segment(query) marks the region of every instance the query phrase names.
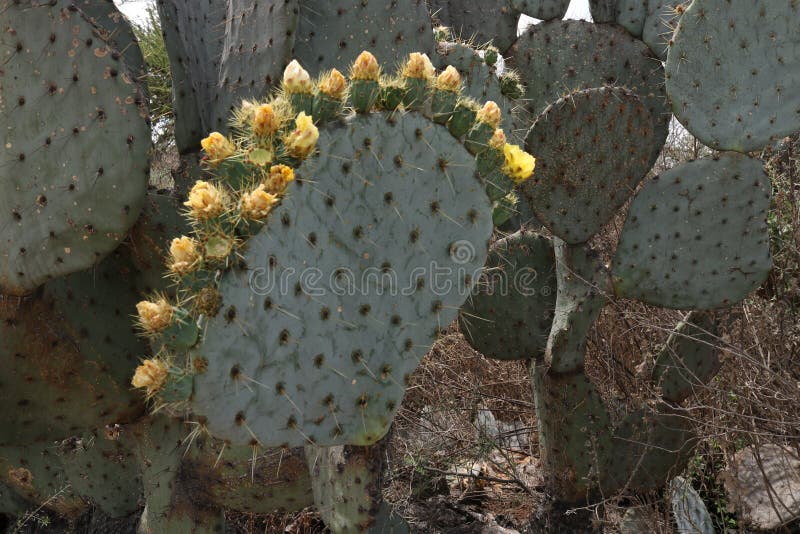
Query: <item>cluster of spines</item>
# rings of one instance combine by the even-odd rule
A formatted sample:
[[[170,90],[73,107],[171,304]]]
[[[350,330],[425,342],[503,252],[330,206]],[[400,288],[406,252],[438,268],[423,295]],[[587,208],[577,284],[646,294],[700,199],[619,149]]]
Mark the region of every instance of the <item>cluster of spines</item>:
[[[190,359],[187,351],[200,341],[200,319],[217,314],[221,302],[216,286],[220,273],[237,262],[237,251],[261,227],[284,195],[297,167],[315,152],[320,125],[356,113],[405,110],[419,111],[450,130],[478,160],[479,172],[486,177],[488,193],[497,206],[512,210],[516,200],[511,188],[532,176],[536,160],[516,146],[508,144],[500,127],[501,111],[493,101],[482,105],[462,95],[460,73],[451,65],[438,75],[426,54],[411,53],[393,78],[382,74],[380,65],[372,54],[364,50],[350,68],[350,82],[336,69],[323,73],[315,82],[296,60],[286,67],[280,89],[265,102],[244,101],[232,116],[232,137],[214,131],[202,141],[203,164],[215,179],[196,182],[185,201],[186,215],[193,228],[192,235],[173,238],[167,260],[168,276],[176,282],[176,298],[158,295],[137,305],[139,329],[153,342],[156,355],[138,366],[131,384],[146,391],[147,396],[157,400],[155,409],[181,410],[191,395],[192,375],[203,371],[206,363],[200,358]],[[500,187],[503,195],[493,194]]]

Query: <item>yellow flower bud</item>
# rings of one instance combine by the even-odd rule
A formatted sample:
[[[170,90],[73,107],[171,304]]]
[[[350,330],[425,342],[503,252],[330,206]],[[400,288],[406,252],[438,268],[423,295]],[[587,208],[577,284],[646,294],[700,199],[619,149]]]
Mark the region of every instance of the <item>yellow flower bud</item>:
[[[488,143],[488,145],[496,150],[503,150],[506,144],[507,139],[503,130],[501,129],[496,129],[493,134]]]
[[[332,98],[339,100],[343,98],[346,87],[346,78],[335,68],[323,78],[319,84],[319,88],[320,92]]]
[[[284,192],[289,182],[293,181],[295,178],[293,169],[285,165],[275,165],[270,168],[270,174],[266,184],[267,191],[274,194],[280,194]]]
[[[170,247],[170,270],[178,275],[182,275],[191,272],[200,258],[196,243],[191,237],[182,236],[172,240]]]
[[[202,148],[208,157],[212,164],[216,164],[229,157],[235,152],[235,146],[229,139],[218,132],[212,132],[209,136],[202,140],[201,143]]]
[[[241,212],[244,217],[249,219],[260,220],[266,217],[278,201],[278,196],[267,192],[264,185],[259,185],[257,189],[249,193],[244,193],[242,197],[241,206]]]
[[[313,83],[308,72],[304,69],[297,60],[292,60],[286,68],[283,75],[282,86],[287,93],[302,93],[309,94],[313,92]]]
[[[141,301],[136,305],[140,323],[143,329],[150,333],[157,333],[168,327],[172,319],[173,312],[173,308],[163,297],[156,302],[146,301]]]
[[[522,150],[519,146],[506,144],[504,148],[505,161],[502,171],[516,183],[521,183],[528,179],[533,173],[535,168],[536,160],[532,155]]]
[[[356,60],[352,68],[351,78],[355,80],[371,80],[378,81],[380,74],[380,67],[374,55],[367,51],[363,51]]]
[[[480,122],[484,123],[495,129],[499,127],[501,120],[501,110],[494,101],[487,101],[482,108],[478,111],[476,119]]]
[[[263,137],[269,136],[275,133],[279,128],[279,122],[274,112],[273,107],[269,104],[263,104],[256,107],[253,114],[253,118],[252,122],[253,132],[256,136]]]
[[[168,369],[166,364],[159,360],[149,359],[143,361],[141,365],[137,367],[131,383],[134,387],[146,389],[147,395],[151,395],[163,387],[168,377]]]
[[[437,77],[436,84],[437,89],[445,91],[458,92],[461,87],[461,78],[460,74],[456,68],[450,65]]]
[[[403,69],[403,76],[413,78],[431,80],[435,73],[435,69],[427,55],[423,53],[414,52],[409,55],[409,58]]]
[[[201,181],[197,181],[190,192],[188,201],[184,202],[184,205],[190,208],[191,215],[197,219],[203,220],[213,218],[222,214],[226,210],[227,197],[225,193],[209,182]]]
[[[303,158],[309,155],[314,149],[319,136],[318,128],[314,125],[312,117],[308,116],[303,112],[300,112],[295,121],[295,129],[289,134],[285,140],[285,145],[289,154],[294,157],[299,158]]]

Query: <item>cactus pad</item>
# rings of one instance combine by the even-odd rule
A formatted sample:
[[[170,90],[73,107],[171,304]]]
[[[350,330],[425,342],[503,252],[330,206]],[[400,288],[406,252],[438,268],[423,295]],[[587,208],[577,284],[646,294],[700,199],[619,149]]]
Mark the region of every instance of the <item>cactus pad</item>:
[[[300,0],[232,0],[228,2],[222,57],[220,61],[219,83],[221,87],[219,104],[215,107],[216,115],[211,118],[214,130],[224,131],[231,108],[240,104],[242,99],[259,98],[274,88],[279,81],[284,68],[290,60],[296,34],[300,10]]]
[[[472,295],[463,306],[459,316],[460,330],[473,347],[486,356],[502,360],[515,359],[526,359],[543,355],[554,313],[556,293],[555,264],[552,242],[548,239],[530,231],[522,231],[496,242],[492,247],[484,271]]]
[[[501,51],[507,50],[516,39],[517,35],[517,25],[519,18],[519,12],[512,7],[512,0],[494,0],[490,2],[483,0],[433,0],[428,2],[433,16],[446,26],[452,29],[456,37],[480,45],[491,43]]]
[[[651,49],[656,56],[662,61],[666,59],[669,46],[676,25],[680,17],[679,6],[687,2],[687,0],[648,0],[647,5],[647,15],[642,32],[642,39]]]
[[[763,148],[774,138],[782,137],[800,129],[800,93],[796,90],[800,82],[800,33],[797,22],[800,18],[800,3],[787,1],[754,3],[744,0],[697,0],[690,5],[679,22],[667,60],[667,88],[676,117],[694,135],[707,145],[717,149],[747,152]]]
[[[679,402],[692,394],[696,388],[705,384],[717,373],[721,364],[716,347],[716,324],[712,314],[705,312],[693,312],[679,324],[670,336],[661,352],[656,356],[653,377],[654,383],[660,387],[663,398],[673,402]]]
[[[525,96],[528,110],[535,116],[566,93],[574,90],[608,86],[623,87],[636,93],[651,113],[653,125],[651,164],[655,161],[667,137],[670,111],[665,98],[663,66],[653,59],[648,47],[619,27],[574,20],[547,22],[530,27],[511,49],[509,62],[522,76],[527,88]]]
[[[314,76],[327,69],[352,63],[362,50],[369,50],[382,62],[389,64],[403,60],[413,51],[425,52],[432,57],[434,50],[434,36],[429,13],[426,4],[417,0],[402,0],[390,2],[351,0],[340,0],[321,2],[310,0],[301,0],[300,5],[300,18],[293,56]]]
[[[635,37],[641,37],[647,16],[648,0],[589,0],[590,9],[593,21],[596,23],[616,23],[625,28],[629,33]]]
[[[6,364],[0,374],[5,402],[17,408],[2,411],[0,443],[24,443],[42,439],[62,439],[83,431],[113,423],[123,423],[139,415],[145,409],[139,395],[129,389],[130,371],[147,350],[147,343],[137,336],[130,318],[134,312],[140,289],[135,282],[135,273],[125,250],[117,250],[92,271],[77,273],[49,282],[44,288],[43,294],[20,301],[7,297],[0,300],[0,314],[3,320],[0,324],[0,352]]]
[[[265,446],[375,442],[386,432],[403,396],[405,379],[436,338],[438,329],[449,324],[466,298],[485,259],[492,226],[489,202],[475,173],[475,161],[443,126],[435,125],[417,114],[358,116],[320,131],[319,156],[307,160],[297,171],[298,180],[290,184],[282,204],[271,215],[264,228],[248,242],[243,259],[250,272],[235,269],[223,275],[218,288],[224,302],[220,315],[208,321],[203,342],[193,353],[208,360],[208,371],[195,377],[192,407],[196,414],[206,418],[212,435],[241,444],[258,443]],[[430,278],[428,268],[449,270],[450,274],[437,281]]]
[[[511,0],[514,7],[521,12],[532,17],[547,21],[555,19],[563,19],[570,5],[570,0]]]
[[[142,489],[138,466],[133,451],[124,446],[124,442],[117,438],[109,439],[101,432],[100,435],[91,434],[81,438],[70,438],[60,444],[58,456],[61,462],[61,466],[74,492],[92,501],[105,513],[111,517],[123,517],[138,510]]]
[[[559,237],[572,244],[585,242],[600,230],[629,198],[632,192],[650,169],[650,158],[654,144],[651,116],[638,97],[630,91],[620,88],[597,88],[570,93],[544,110],[529,131],[526,141],[526,151],[536,155],[539,163],[534,177],[521,186],[521,199],[527,202],[540,221]]]
[[[103,41],[93,24],[63,0],[33,7],[12,3],[4,7],[0,19],[3,30],[0,43],[6,51],[0,91],[0,160],[3,188],[0,198],[0,292],[17,295],[27,294],[47,280],[92,266],[117,246],[138,217],[147,184],[150,132],[141,94],[119,55]]]
[[[633,298],[662,307],[707,309],[731,305],[741,300],[764,281],[771,267],[766,213],[770,206],[770,180],[759,161],[743,155],[728,153],[717,159],[702,159],[678,166],[647,183],[634,199],[622,233],[612,270],[616,295]]]

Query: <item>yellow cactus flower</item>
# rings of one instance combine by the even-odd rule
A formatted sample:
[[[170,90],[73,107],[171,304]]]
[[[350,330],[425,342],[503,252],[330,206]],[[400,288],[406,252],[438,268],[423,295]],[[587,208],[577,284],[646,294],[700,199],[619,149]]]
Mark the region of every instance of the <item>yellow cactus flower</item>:
[[[267,191],[274,194],[280,194],[284,192],[289,182],[293,181],[295,178],[294,171],[292,168],[285,165],[275,165],[270,168],[269,180],[267,180],[266,187]]]
[[[225,136],[218,132],[213,132],[201,141],[201,145],[203,150],[212,164],[217,164],[235,153],[235,145]]]
[[[495,102],[491,101],[487,101],[482,108],[478,111],[476,119],[478,121],[488,125],[495,129],[500,126],[502,112]]]
[[[502,129],[496,129],[493,134],[488,143],[488,145],[496,150],[503,150],[506,144],[507,139],[505,134]]]
[[[523,182],[532,176],[535,168],[536,160],[534,156],[522,150],[519,146],[507,144],[504,147],[505,162],[502,171],[516,183]]]
[[[443,91],[458,92],[461,86],[461,76],[457,69],[450,64],[437,78],[436,83],[436,88]]]
[[[243,216],[249,219],[260,220],[266,217],[278,201],[278,196],[267,192],[263,184],[251,192],[243,194],[241,204],[241,211]]]
[[[169,326],[172,319],[173,311],[173,307],[164,299],[162,298],[155,302],[149,301],[141,301],[136,305],[140,324],[144,330],[150,333],[157,333],[162,331]]]
[[[435,70],[427,54],[416,52],[409,54],[409,58],[403,69],[402,76],[413,78],[431,80],[435,74]]]
[[[200,258],[196,242],[190,237],[182,236],[172,240],[170,247],[170,263],[169,267],[172,272],[181,275],[191,272]]]
[[[285,145],[289,154],[294,157],[299,158],[303,158],[309,155],[314,149],[319,136],[318,128],[314,125],[312,117],[308,116],[303,112],[300,112],[295,121],[295,129],[289,134],[285,140]]]
[[[184,202],[184,205],[190,208],[190,212],[193,217],[200,220],[210,219],[219,216],[226,210],[227,196],[224,192],[211,183],[203,181],[197,181],[190,192],[188,201]]]
[[[313,92],[313,83],[309,74],[300,64],[297,60],[292,60],[286,68],[283,75],[282,84],[283,89],[288,93],[300,93],[309,94]]]
[[[323,77],[319,84],[319,88],[320,92],[332,98],[339,100],[343,99],[346,86],[346,78],[335,68],[329,73]]]
[[[272,106],[269,104],[262,104],[254,108],[252,123],[253,132],[256,136],[263,137],[272,135],[279,129],[280,125]]]
[[[132,385],[137,388],[145,388],[148,397],[161,389],[166,382],[168,377],[168,370],[167,365],[162,361],[153,359],[143,360],[142,365],[137,367],[134,375],[131,381]]]
[[[374,55],[367,51],[363,51],[357,58],[352,67],[351,78],[355,80],[371,80],[378,81],[380,74],[380,67]]]

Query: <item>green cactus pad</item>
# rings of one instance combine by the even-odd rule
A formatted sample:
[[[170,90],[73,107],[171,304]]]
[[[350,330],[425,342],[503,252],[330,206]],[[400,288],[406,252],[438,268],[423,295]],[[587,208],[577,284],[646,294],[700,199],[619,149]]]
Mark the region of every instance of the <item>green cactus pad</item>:
[[[527,88],[525,99],[529,111],[536,117],[550,104],[570,91],[605,86],[623,87],[636,93],[651,113],[653,125],[651,164],[655,162],[667,137],[670,114],[664,91],[664,73],[662,65],[653,59],[649,47],[619,27],[575,20],[547,22],[530,27],[511,49],[509,62],[522,76]]]
[[[49,440],[41,443],[29,443],[22,446],[0,446],[0,481],[17,496],[30,504],[30,509],[37,509],[38,505],[61,516],[75,519],[88,509],[88,503],[74,492],[61,466],[57,450]]]
[[[217,534],[224,532],[224,514],[222,510],[204,501],[203,497],[208,488],[201,485],[184,487],[181,482],[183,457],[192,449],[190,425],[162,416],[146,418],[126,428],[123,437],[134,451],[140,467],[146,505],[141,518],[139,530],[148,534],[166,533]]]
[[[74,492],[96,504],[103,512],[111,517],[123,517],[138,510],[142,489],[138,466],[133,451],[124,446],[124,442],[118,439],[107,439],[103,433],[97,433],[78,438],[71,438],[60,444],[58,456],[61,462],[61,466]]]
[[[445,129],[416,114],[395,113],[352,116],[348,122],[329,126],[320,132],[318,157],[307,160],[297,171],[298,180],[290,184],[282,204],[271,215],[262,231],[251,239],[242,255],[249,270],[233,270],[222,276],[219,289],[223,299],[222,312],[205,326],[203,342],[193,353],[208,360],[208,371],[196,376],[192,408],[197,415],[205,417],[212,435],[246,445],[255,440],[264,446],[374,442],[385,433],[402,399],[405,379],[467,297],[485,259],[492,227],[490,204],[476,175],[474,158]],[[433,280],[427,269],[452,269],[442,280]]]
[[[616,23],[625,28],[629,33],[635,37],[641,37],[644,27],[648,11],[648,0],[589,0],[590,10],[592,16],[592,20],[596,23]]]
[[[363,50],[369,51],[383,64],[401,63],[412,52],[423,52],[432,57],[434,49],[434,37],[430,17],[425,3],[414,0],[399,0],[388,3],[375,1],[349,0],[336,0],[321,2],[314,0],[300,0],[300,17],[293,55],[313,76],[333,67],[341,69],[342,65],[351,65]]]
[[[609,495],[624,489],[633,492],[639,492],[661,488],[672,478],[684,470],[696,443],[696,439],[691,429],[693,421],[684,414],[667,409],[655,410],[647,407],[629,413],[610,433],[610,449],[600,456],[602,462],[597,468],[603,493]]]
[[[240,105],[242,100],[260,98],[274,88],[281,79],[284,69],[291,59],[300,13],[300,0],[232,0],[228,3],[222,56],[220,60],[219,84],[221,88],[218,105],[214,106],[215,116],[211,117],[213,129],[225,132],[230,111],[235,106]]]
[[[130,71],[141,81],[146,74],[146,64],[141,50],[138,44],[138,40],[129,21],[119,10],[113,1],[103,0],[72,0],[73,4],[79,7],[82,12],[100,29],[102,38],[117,51],[121,54],[124,62]],[[142,90],[146,91],[146,86],[142,85]]]
[[[721,364],[716,347],[717,343],[717,330],[713,315],[707,312],[693,312],[678,325],[667,341],[664,347],[656,357],[652,378],[653,382],[660,387],[663,398],[673,402],[679,402],[694,393],[696,388],[704,386],[717,372]]]
[[[679,22],[667,60],[667,88],[676,117],[694,135],[707,145],[717,149],[746,152],[763,148],[773,139],[780,138],[800,129],[800,53],[800,33],[797,22],[800,17],[800,4],[788,1],[753,3],[746,0],[696,0],[690,5]]]
[[[469,343],[477,350],[486,356],[502,360],[525,359],[543,356],[554,312],[556,297],[555,261],[552,243],[548,239],[530,231],[520,231],[497,242],[492,247],[484,271],[472,295],[463,306],[459,316],[460,329]]]
[[[444,25],[450,28],[457,38],[480,45],[491,43],[501,51],[507,50],[516,39],[517,35],[517,25],[519,18],[519,12],[512,7],[513,0],[494,0],[488,2],[484,0],[430,0],[428,4],[433,16]]]
[[[666,59],[670,41],[672,40],[673,33],[680,17],[678,10],[678,6],[688,3],[687,0],[647,0],[647,16],[643,28],[642,39],[651,49],[658,58],[662,61]]]
[[[70,2],[63,0],[34,7],[13,3],[3,8],[0,23],[4,29],[0,43],[6,51],[0,93],[0,160],[3,188],[0,198],[0,293],[25,295],[49,279],[90,267],[118,245],[139,215],[147,184],[150,132],[142,96],[120,56],[105,43],[93,25],[78,12],[68,8]]]
[[[183,461],[181,486],[190,490],[201,489],[201,499],[223,508],[248,513],[287,513],[301,510],[314,504],[311,480],[302,448],[290,449],[275,448],[263,449],[257,446],[234,446],[212,439],[198,439]]]
[[[360,534],[370,532],[385,534],[404,534],[410,532],[407,525],[400,517],[392,516],[390,507],[385,504],[381,505],[383,456],[385,448],[381,446],[363,447],[344,446],[328,447],[306,446],[306,457],[312,476],[315,503],[327,527],[337,534]]]
[[[568,502],[583,501],[598,483],[594,468],[598,457],[604,457],[611,449],[610,419],[597,388],[584,372],[562,374],[549,372],[544,364],[534,361],[531,372],[534,400],[539,428],[539,439],[542,463],[546,468],[551,486],[561,500]]]
[[[124,423],[138,416],[144,409],[141,396],[129,386],[131,371],[147,352],[147,343],[137,336],[131,319],[140,290],[136,285],[135,272],[125,250],[117,250],[91,271],[72,274],[48,283],[39,295],[19,301],[8,297],[1,300],[0,353],[6,363],[0,373],[5,402],[16,409],[3,410],[0,420],[0,444],[24,443],[43,439],[50,440],[63,439],[86,430],[114,423]]]
[[[532,17],[547,21],[557,19],[563,19],[570,5],[570,0],[512,0],[512,3],[517,10]]]
[[[529,131],[526,141],[526,150],[537,157],[537,167],[534,176],[520,187],[521,199],[528,203],[541,222],[555,234],[570,244],[585,242],[600,230],[629,198],[632,192],[650,169],[650,157],[654,144],[651,116],[638,97],[627,89],[607,87],[580,91],[568,94],[544,110]]]
[[[670,170],[645,185],[633,201],[623,230],[612,270],[616,294],[664,307],[706,309],[732,305],[742,299],[764,281],[771,267],[766,213],[770,206],[770,180],[759,161],[743,155],[728,153],[717,159],[702,159],[684,164]]]

